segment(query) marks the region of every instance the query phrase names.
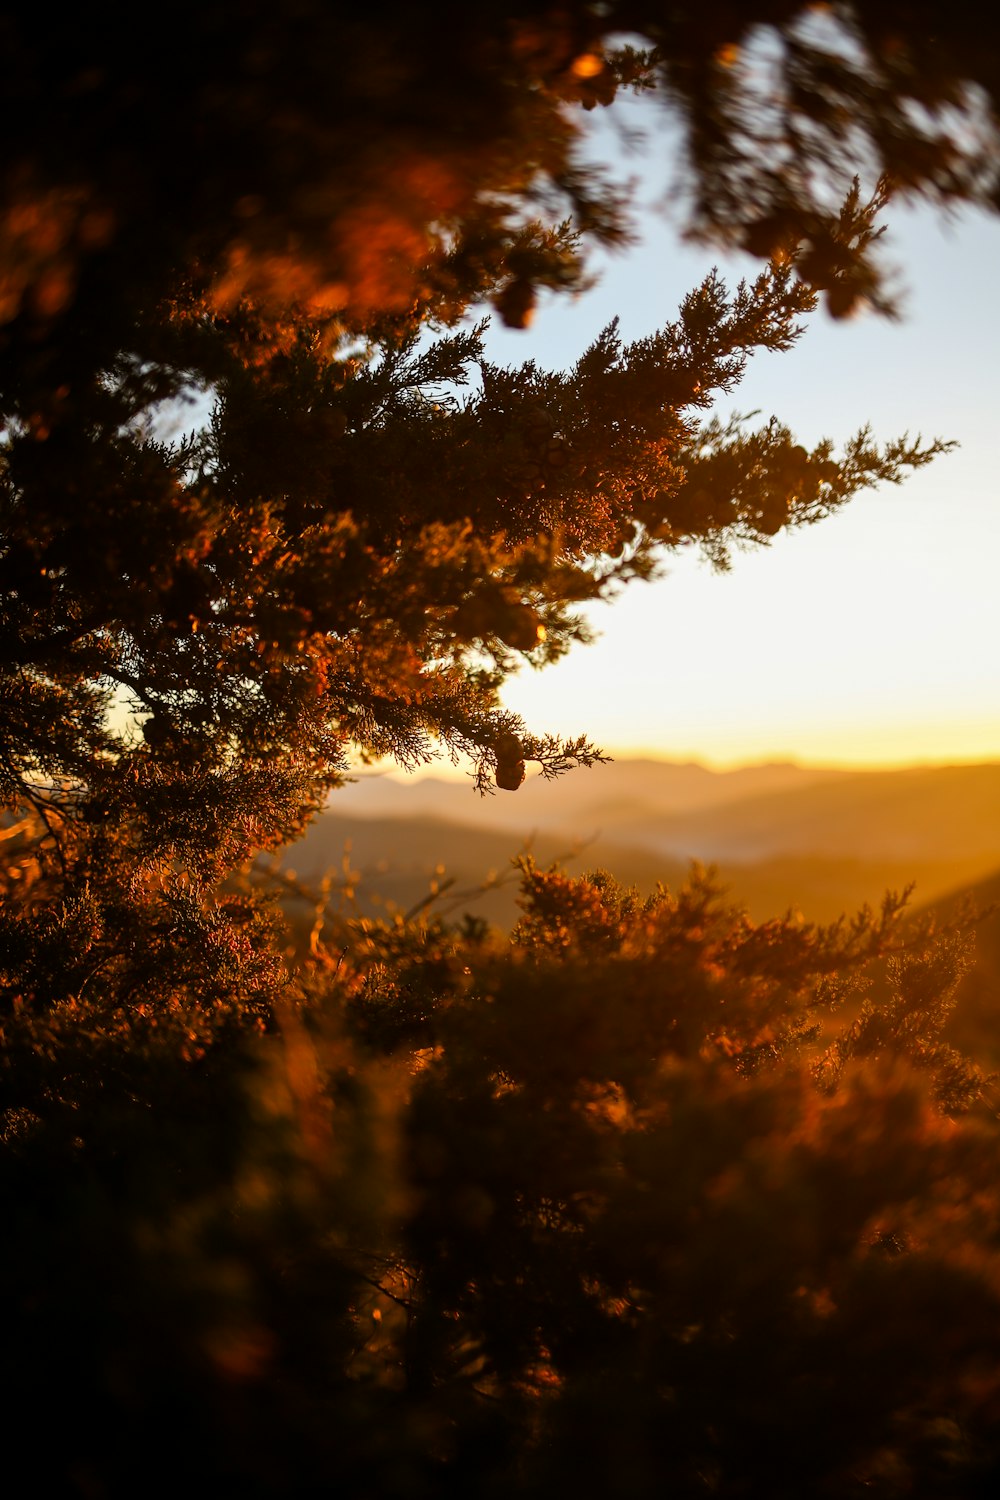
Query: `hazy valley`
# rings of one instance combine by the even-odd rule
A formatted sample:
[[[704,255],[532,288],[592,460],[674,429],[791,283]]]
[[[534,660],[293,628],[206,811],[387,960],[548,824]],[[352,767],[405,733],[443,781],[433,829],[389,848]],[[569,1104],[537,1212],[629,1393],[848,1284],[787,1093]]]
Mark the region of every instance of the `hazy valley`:
[[[795,906],[810,920],[828,921],[864,902],[878,902],[885,890],[916,882],[915,903],[924,905],[991,876],[1000,869],[1000,764],[884,771],[831,771],[776,764],[719,772],[698,765],[623,759],[548,782],[536,776],[516,794],[479,798],[468,782],[428,776],[406,780],[368,772],[333,796],[328,810],[287,854],[285,864],[307,882],[344,868],[345,852],[362,909],[388,905],[406,911],[429,894],[432,881],[449,882],[440,899],[443,907],[471,910],[504,926],[516,919],[516,883],[508,877],[516,854],[529,851],[543,864],[558,859],[574,872],[601,867],[644,890],[682,879],[692,860],[715,865],[732,895],[760,920]]]

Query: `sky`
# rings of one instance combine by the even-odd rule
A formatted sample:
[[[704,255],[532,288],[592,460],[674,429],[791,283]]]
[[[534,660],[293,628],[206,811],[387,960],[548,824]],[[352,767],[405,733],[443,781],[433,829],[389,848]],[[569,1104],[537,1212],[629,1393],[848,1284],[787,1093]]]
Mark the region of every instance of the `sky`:
[[[1000,493],[995,438],[1000,420],[1000,221],[969,213],[949,221],[924,207],[890,212],[883,259],[896,269],[902,316],[894,323],[871,313],[839,324],[818,309],[795,350],[755,356],[743,385],[718,410],[776,414],[808,446],[825,436],[844,441],[867,422],[882,441],[907,433],[958,440],[960,448],[898,486],[863,492],[838,514],[810,528],[777,536],[769,547],[735,554],[731,572],[717,575],[695,552],[670,557],[662,580],[634,586],[588,614],[601,639],[540,672],[527,668],[504,690],[504,702],[536,732],[586,733],[609,753],[701,761],[719,767],[770,759],[849,767],[1000,760]],[[526,333],[492,327],[486,347],[493,360],[561,368],[575,359],[612,316],[620,316],[624,337],[640,337],[673,317],[683,296],[716,264],[730,284],[755,273],[759,263],[680,244],[675,222],[649,205],[660,193],[654,155],[625,159],[605,131],[596,150],[621,174],[640,174],[634,195],[641,243],[598,264],[599,285],[576,301],[551,295]]]

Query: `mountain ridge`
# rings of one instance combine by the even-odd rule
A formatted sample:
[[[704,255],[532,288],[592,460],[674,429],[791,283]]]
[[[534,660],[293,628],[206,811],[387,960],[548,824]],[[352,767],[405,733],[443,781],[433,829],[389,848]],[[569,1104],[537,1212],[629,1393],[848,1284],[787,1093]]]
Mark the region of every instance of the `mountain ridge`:
[[[565,839],[584,834],[649,849],[666,858],[751,861],[783,855],[824,854],[839,858],[866,856],[895,859],[981,859],[987,869],[994,850],[1000,861],[1000,763],[861,771],[813,770],[780,763],[719,773],[691,763],[638,761],[595,767],[548,783],[536,776],[516,794],[477,799],[468,786],[427,776],[409,783],[381,777],[362,778],[332,796],[329,809],[357,816],[434,816],[477,829],[501,828],[518,841],[544,830]]]
[[[707,776],[737,779],[704,781],[697,766],[646,762],[618,762],[619,776],[603,779],[604,767],[575,779],[587,795],[552,797],[561,784],[535,782],[535,794],[478,799],[463,784],[426,778],[409,783],[375,777],[333,795],[327,809],[286,856],[286,862],[311,880],[343,863],[345,842],[362,877],[361,897],[407,910],[428,893],[432,882],[451,878],[449,901],[465,890],[475,910],[505,926],[516,918],[510,863],[519,852],[532,851],[543,865],[559,858],[573,874],[599,866],[642,890],[683,881],[692,859],[717,866],[733,897],[760,920],[797,906],[809,920],[827,921],[916,880],[916,898],[925,905],[991,876],[1000,866],[1000,764],[862,772],[816,772],[786,765],[752,768],[750,776],[706,771]],[[662,811],[684,782],[705,794],[700,804],[681,813]]]

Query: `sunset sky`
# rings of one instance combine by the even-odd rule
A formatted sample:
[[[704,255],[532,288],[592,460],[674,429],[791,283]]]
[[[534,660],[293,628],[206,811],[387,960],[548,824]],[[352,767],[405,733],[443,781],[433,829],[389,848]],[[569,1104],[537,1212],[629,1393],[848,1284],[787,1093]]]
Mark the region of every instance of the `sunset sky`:
[[[602,639],[543,672],[526,671],[505,691],[505,701],[537,731],[586,732],[611,753],[699,759],[717,765],[776,758],[826,764],[867,765],[1000,759],[1000,509],[996,441],[1000,412],[1000,223],[968,215],[949,224],[927,209],[892,212],[883,259],[898,270],[902,319],[894,323],[870,314],[838,324],[819,310],[795,351],[757,357],[727,410],[775,414],[808,445],[826,435],[840,442],[868,421],[879,439],[917,433],[959,440],[961,448],[899,486],[864,492],[838,515],[810,529],[778,536],[770,547],[737,555],[729,575],[715,574],[696,554],[670,559],[665,579],[638,586],[590,615]],[[492,329],[487,346],[494,360],[562,367],[573,360],[616,312],[626,338],[646,334],[672,317],[682,297],[717,263],[730,284],[755,271],[755,263],[682,246],[667,217],[642,210],[642,244],[602,264],[600,285],[577,302],[551,297],[527,333]],[[641,159],[619,169],[644,174],[636,201],[651,197],[654,174]]]

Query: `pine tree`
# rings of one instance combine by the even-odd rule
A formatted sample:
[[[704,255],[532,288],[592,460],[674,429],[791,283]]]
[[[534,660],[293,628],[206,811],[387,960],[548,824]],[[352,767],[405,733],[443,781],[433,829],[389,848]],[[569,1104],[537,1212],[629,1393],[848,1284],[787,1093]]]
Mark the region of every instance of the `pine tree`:
[[[806,451],[781,424],[722,426],[710,413],[755,351],[788,349],[821,291],[834,313],[881,295],[871,257],[877,208],[902,189],[979,202],[992,179],[961,118],[994,109],[990,37],[972,46],[961,9],[906,31],[892,7],[841,6],[825,21],[790,6],[692,14],[673,7],[446,6],[433,16],[392,4],[358,15],[308,0],[286,15],[270,7],[182,6],[154,52],[116,5],[45,30],[23,6],[4,12],[5,137],[32,120],[30,144],[11,148],[0,193],[0,801],[0,997],[6,1330],[1,1375],[12,1473],[41,1409],[57,1415],[31,1484],[52,1493],[174,1493],[195,1474],[247,1495],[411,1496],[564,1486],[656,1493],[981,1494],[995,1465],[995,1212],[987,1081],[939,1039],[962,953],[899,935],[895,906],[828,933],[749,923],[702,884],[652,898],[525,867],[525,917],[510,945],[470,924],[328,922],[298,954],[251,860],[293,838],[344,776],[350,751],[411,766],[439,750],[471,758],[480,790],[516,790],[532,760],[549,776],[601,758],[586,738],[542,738],[501,706],[504,676],[524,658],[542,667],[586,635],[578,607],[651,573],[670,549],[697,544],[723,566],[730,547],[824,518],[868,483],[898,480],[948,445],[857,437]],[[731,291],[712,273],[666,328],[625,346],[614,324],[564,373],[490,363],[476,318],[485,306],[526,327],[538,288],[579,286],[588,245],[622,238],[626,208],[580,160],[576,115],[631,88],[667,92],[686,122],[692,229],[773,257],[756,280]],[[770,24],[787,120],[745,114],[756,23]],[[871,196],[842,178],[838,130],[846,107],[873,147]],[[829,1017],[873,964],[897,965],[838,1032]],[[761,143],[780,127],[788,149],[775,168]],[[823,59],[831,25],[856,46]],[[871,1381],[850,1382],[859,1349],[871,1357]],[[837,1451],[816,1412],[828,1409],[844,1435]],[[806,180],[818,160],[843,194]],[[765,1428],[786,1464],[754,1445]]]

